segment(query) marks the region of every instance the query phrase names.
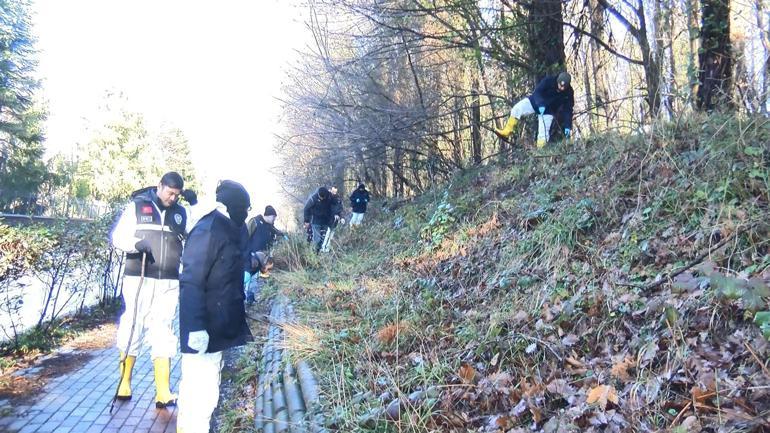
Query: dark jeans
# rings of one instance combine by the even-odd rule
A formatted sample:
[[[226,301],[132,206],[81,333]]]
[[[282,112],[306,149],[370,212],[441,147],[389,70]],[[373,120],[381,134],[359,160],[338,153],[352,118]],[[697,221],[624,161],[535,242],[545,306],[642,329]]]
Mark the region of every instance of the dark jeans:
[[[316,252],[320,251],[326,232],[328,229],[328,225],[316,224],[312,224],[313,242]]]
[[[256,295],[260,293],[263,282],[264,284],[263,280],[260,276],[258,271],[252,277],[248,286],[246,296],[246,302],[250,305],[254,303],[256,299]]]

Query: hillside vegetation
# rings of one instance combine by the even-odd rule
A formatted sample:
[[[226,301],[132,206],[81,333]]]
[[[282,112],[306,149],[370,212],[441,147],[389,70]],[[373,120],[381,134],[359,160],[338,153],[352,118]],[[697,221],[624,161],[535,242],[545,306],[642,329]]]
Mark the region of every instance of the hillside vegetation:
[[[303,325],[286,328],[294,354],[312,360],[324,391],[328,425],[341,431],[398,431],[621,432],[641,431],[714,432],[770,430],[770,374],[767,368],[769,324],[767,318],[770,272],[768,201],[770,197],[770,124],[766,118],[687,117],[636,135],[599,135],[585,142],[556,144],[541,151],[520,148],[508,161],[469,170],[411,200],[374,203],[361,230],[340,229],[334,252],[317,258],[299,237],[278,247],[279,268],[266,295],[283,292],[296,304]]]

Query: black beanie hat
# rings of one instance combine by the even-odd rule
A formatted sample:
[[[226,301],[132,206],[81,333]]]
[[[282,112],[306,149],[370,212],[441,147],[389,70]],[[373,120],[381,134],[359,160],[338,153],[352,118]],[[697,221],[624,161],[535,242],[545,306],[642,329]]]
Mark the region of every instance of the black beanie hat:
[[[232,221],[239,225],[244,223],[250,207],[250,198],[248,193],[240,183],[228,180],[221,181],[216,190],[216,200],[225,205]]]
[[[318,190],[318,194],[320,198],[325,199],[330,197],[330,193],[328,189],[325,187],[320,187]]]
[[[276,210],[270,205],[267,205],[263,214],[263,216],[277,216]]]

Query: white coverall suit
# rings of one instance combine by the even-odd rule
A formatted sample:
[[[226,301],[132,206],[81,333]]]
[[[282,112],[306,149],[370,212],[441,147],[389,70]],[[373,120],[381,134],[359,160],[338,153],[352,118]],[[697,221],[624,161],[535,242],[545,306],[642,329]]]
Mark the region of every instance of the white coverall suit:
[[[172,358],[176,355],[178,340],[173,330],[173,325],[179,298],[179,286],[178,277],[159,279],[145,273],[141,288],[139,287],[141,276],[125,275],[123,283],[123,295],[126,309],[120,318],[116,345],[119,350],[131,356],[137,356],[144,345],[149,345],[151,358]],[[115,247],[127,253],[136,253],[135,245],[142,239],[136,236],[138,229],[142,229],[169,231],[162,225],[138,224],[134,203],[130,203],[124,210],[112,234],[112,242]],[[156,205],[155,210],[160,212],[162,221],[167,210],[159,210]],[[136,310],[136,325],[132,327],[134,312]],[[127,347],[132,328],[131,346]],[[172,232],[163,235],[173,236]],[[162,260],[161,256],[153,260]]]
[[[126,206],[112,233],[112,242],[115,247],[126,252],[123,292],[126,308],[120,319],[117,338],[117,346],[121,353],[119,366],[120,383],[116,397],[119,401],[132,399],[131,380],[132,370],[137,356],[145,344],[149,345],[153,362],[156,391],[156,409],[176,405],[176,397],[170,390],[170,360],[176,353],[178,341],[173,329],[173,323],[176,315],[179,296],[179,275],[184,236],[187,232],[188,210],[175,203],[166,208],[158,206],[155,190],[149,190],[135,195],[132,202]]]

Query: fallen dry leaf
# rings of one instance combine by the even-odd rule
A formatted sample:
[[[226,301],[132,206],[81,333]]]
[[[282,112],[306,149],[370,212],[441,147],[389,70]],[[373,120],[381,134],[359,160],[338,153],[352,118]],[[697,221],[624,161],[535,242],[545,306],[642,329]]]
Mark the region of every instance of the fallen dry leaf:
[[[392,324],[388,325],[381,329],[377,332],[376,339],[383,344],[390,344],[401,333],[403,333],[407,326],[404,322],[401,322],[397,324]]]
[[[566,346],[572,346],[578,342],[579,338],[574,334],[570,333],[562,339],[562,344]]]
[[[585,364],[578,360],[572,357],[568,357],[564,359],[568,364],[575,368],[585,368]]]
[[[696,386],[694,386],[691,390],[692,397],[695,402],[701,404],[705,404],[708,399],[715,396],[716,394],[714,391],[706,390]]]
[[[459,370],[458,375],[463,382],[467,384],[471,384],[476,376],[476,370],[468,364],[463,364]]]
[[[613,387],[606,385],[598,385],[590,390],[587,397],[587,404],[594,404],[603,409],[607,407],[608,401],[618,406],[619,400],[616,391]]]
[[[686,433],[697,433],[701,432],[702,428],[701,424],[697,417],[693,415],[689,416],[682,422],[680,426],[685,429]]]
[[[495,388],[507,387],[511,385],[512,381],[512,378],[510,374],[505,372],[498,372],[496,373],[490,374],[487,378],[482,381],[483,383],[485,381]]]
[[[628,372],[629,369],[634,367],[635,365],[634,361],[630,357],[625,357],[624,359],[614,364],[611,369],[611,375],[616,378],[624,382],[629,382],[633,380],[631,376]]]

